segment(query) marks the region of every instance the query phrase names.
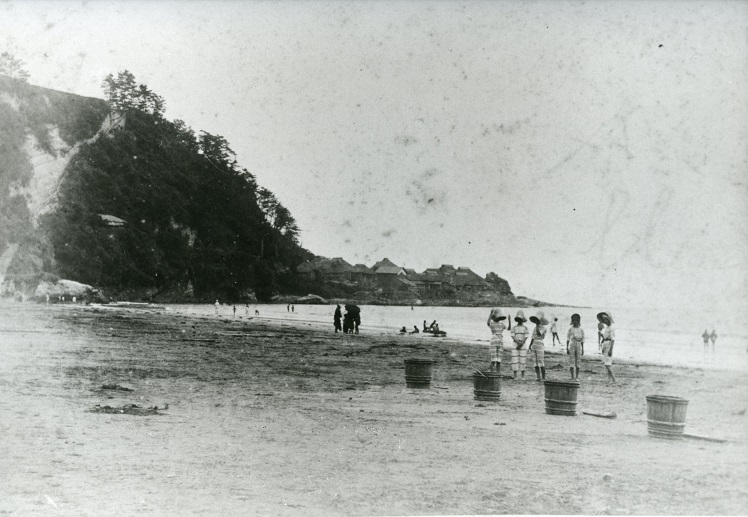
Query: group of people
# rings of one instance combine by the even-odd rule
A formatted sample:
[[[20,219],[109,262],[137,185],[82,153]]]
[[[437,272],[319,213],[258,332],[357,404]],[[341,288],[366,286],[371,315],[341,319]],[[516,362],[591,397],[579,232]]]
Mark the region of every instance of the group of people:
[[[492,334],[490,345],[490,372],[500,372],[504,342],[504,331],[509,330],[511,334],[511,365],[514,379],[524,379],[527,354],[530,353],[538,381],[545,381],[546,371],[544,359],[545,351],[545,339],[549,322],[542,311],[538,311],[535,316],[525,317],[523,310],[518,310],[514,318],[515,324],[512,328],[510,317],[504,315],[500,308],[493,308],[487,321]],[[584,331],[581,327],[581,316],[575,313],[571,317],[570,326],[567,332],[566,351],[569,358],[569,367],[572,380],[578,381],[581,358],[584,354]],[[596,315],[600,326],[600,349],[609,380],[615,384],[616,380],[612,369],[612,356],[615,339],[615,330],[610,312],[601,312]],[[552,325],[553,347],[557,338],[557,317]],[[525,324],[528,320],[535,325],[531,333]]]
[[[221,304],[217,299],[214,304],[215,310],[215,314],[218,315]],[[244,308],[245,316],[249,316],[250,309],[249,304],[245,304]],[[231,304],[233,309],[233,315],[236,319],[237,308],[236,304]],[[259,315],[259,311],[255,309],[254,313],[257,317]],[[225,304],[229,306],[229,303]]]
[[[706,328],[705,330],[701,337],[702,337],[704,344],[704,351],[707,351],[710,340],[712,344],[712,353],[715,349],[715,344],[717,337],[716,330],[712,330],[711,335]]]
[[[426,320],[423,320],[423,327],[422,331],[416,326],[418,325],[413,325],[413,330],[408,332],[406,326],[402,326],[399,332],[401,334],[417,334],[421,332],[438,336],[445,336],[447,332],[440,330],[438,322],[435,320],[430,324],[428,326]]]
[[[341,306],[338,303],[333,317],[335,333],[337,333],[340,329],[344,333],[351,333],[359,334],[359,327],[361,323],[360,308],[356,305],[345,305],[345,314],[343,315],[341,310]],[[341,324],[341,318],[342,320],[342,327]]]

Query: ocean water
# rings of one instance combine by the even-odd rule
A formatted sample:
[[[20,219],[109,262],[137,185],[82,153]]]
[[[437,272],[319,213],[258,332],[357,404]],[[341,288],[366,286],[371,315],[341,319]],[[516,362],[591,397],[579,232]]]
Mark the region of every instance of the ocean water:
[[[735,313],[710,313],[700,310],[684,310],[640,308],[599,309],[564,307],[547,307],[541,309],[549,320],[558,317],[558,329],[564,351],[571,313],[580,314],[585,336],[585,355],[598,356],[596,314],[602,310],[610,310],[616,323],[616,341],[614,351],[614,360],[682,366],[748,371],[748,329],[745,322]],[[425,319],[429,325],[434,319],[438,321],[440,329],[446,331],[449,337],[478,346],[489,346],[490,332],[486,322],[490,309],[469,307],[377,306],[361,305],[361,333],[396,334],[403,325],[411,331],[415,324],[421,329]],[[297,305],[293,313],[287,311],[287,305],[265,304],[249,305],[249,317],[296,324],[304,323],[333,330],[333,315],[336,305]],[[212,305],[170,305],[165,306],[170,311],[201,316],[216,317],[216,308]],[[706,351],[701,336],[705,329],[716,330],[718,337],[713,351],[711,344]],[[218,317],[233,318],[232,305],[220,305]],[[246,318],[244,305],[237,305],[236,317]],[[545,350],[552,350],[549,324]],[[522,309],[527,317],[536,314],[537,308]],[[504,313],[515,315],[518,308],[504,308]],[[528,321],[527,326],[532,331],[533,324]],[[425,340],[434,338],[420,334]],[[259,316],[255,316],[254,310],[259,310]],[[506,331],[505,341],[510,338]]]

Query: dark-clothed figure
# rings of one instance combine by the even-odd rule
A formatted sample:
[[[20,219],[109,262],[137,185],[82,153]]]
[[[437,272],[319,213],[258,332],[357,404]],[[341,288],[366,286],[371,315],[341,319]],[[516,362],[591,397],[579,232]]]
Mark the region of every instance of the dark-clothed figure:
[[[360,314],[360,308],[356,305],[345,305],[346,312],[344,316],[344,322],[343,329],[344,333],[359,333],[359,327],[361,323]],[[348,325],[346,328],[346,321],[348,321]]]
[[[340,330],[342,330],[341,324],[341,320],[342,316],[340,305],[337,305],[334,315],[334,323],[335,333],[336,333]]]

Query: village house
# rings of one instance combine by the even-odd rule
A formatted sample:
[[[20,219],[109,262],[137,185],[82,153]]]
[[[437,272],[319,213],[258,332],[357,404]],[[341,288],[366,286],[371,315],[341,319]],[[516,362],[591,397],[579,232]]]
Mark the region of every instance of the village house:
[[[351,267],[351,280],[355,282],[362,283],[371,283],[376,281],[375,271],[363,264],[357,264]]]
[[[387,289],[398,289],[401,285],[400,279],[406,280],[406,274],[405,269],[397,266],[381,266],[375,270],[377,284],[381,287]]]
[[[342,281],[350,281],[352,273],[353,267],[343,259],[339,257],[328,259],[324,257],[317,257],[313,260],[304,262],[297,267],[297,272],[301,275],[311,280]]]

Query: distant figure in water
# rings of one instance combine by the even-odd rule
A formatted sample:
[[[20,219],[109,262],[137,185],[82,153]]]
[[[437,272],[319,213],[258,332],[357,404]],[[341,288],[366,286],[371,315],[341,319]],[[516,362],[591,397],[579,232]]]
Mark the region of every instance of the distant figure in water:
[[[236,317],[236,305],[233,305],[233,315],[235,319]]]
[[[708,348],[710,337],[710,335],[707,328],[702,335],[703,340],[704,344],[704,350],[705,352],[709,349]]]
[[[710,337],[712,345],[712,350],[714,353],[715,349],[715,344],[717,337],[716,330],[713,329],[711,334]]]
[[[220,304],[218,300],[216,300],[214,306],[215,304],[215,313],[218,314]]]
[[[338,333],[339,330],[342,330],[341,321],[342,316],[341,309],[340,305],[338,304],[335,311],[334,316],[334,325],[335,333]]]
[[[550,330],[551,330],[552,338],[552,346],[555,347],[556,340],[558,340],[559,344],[560,345],[561,345],[561,341],[558,334],[558,318],[554,318],[554,321],[552,322]]]
[[[603,334],[602,351],[603,359],[603,363],[607,371],[609,380],[615,384],[616,380],[612,370],[612,356],[615,339],[615,329],[613,325],[614,321],[610,312],[602,312],[597,314],[597,318],[599,322],[603,323],[604,327],[602,334]]]
[[[288,304],[287,307],[287,312],[290,312],[290,304]]]
[[[424,320],[423,323],[423,331],[425,332],[429,332],[438,330],[438,323],[435,319],[428,327],[426,324],[426,320]]]
[[[291,312],[294,313],[295,311],[295,306],[293,305],[291,305]]]

